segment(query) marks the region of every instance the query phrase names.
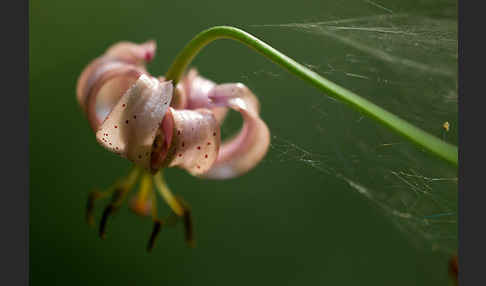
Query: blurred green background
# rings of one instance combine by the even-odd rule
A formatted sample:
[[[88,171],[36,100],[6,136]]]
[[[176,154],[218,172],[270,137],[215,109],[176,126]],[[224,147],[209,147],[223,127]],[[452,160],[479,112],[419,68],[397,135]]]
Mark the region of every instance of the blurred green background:
[[[234,25],[254,34],[281,51],[333,81],[363,96],[451,143],[457,144],[457,7],[455,1],[349,0],[345,1],[65,1],[30,1],[30,279],[32,285],[401,285],[449,285],[447,262],[457,252],[457,170],[432,156],[347,106],[328,98],[247,48],[234,42],[219,41],[204,49],[193,63],[204,76],[218,82],[245,82],[261,99],[262,116],[272,131],[272,145],[266,157],[258,167],[240,178],[224,181],[199,180],[178,169],[167,169],[166,176],[172,189],[192,205],[197,248],[189,250],[184,243],[182,227],[163,229],[152,254],[144,252],[152,227],[151,219],[135,216],[125,206],[109,221],[107,239],[103,240],[83,221],[88,192],[97,187],[106,187],[129,170],[130,163],[99,147],[75,98],[76,80],[84,67],[113,43],[123,40],[139,42],[154,38],[158,45],[156,59],[147,67],[153,75],[163,75],[180,48],[199,31],[214,25]],[[236,131],[241,121],[237,114],[232,114],[222,130],[225,137]],[[105,202],[97,204],[97,220],[100,214]],[[447,120],[452,128],[447,133],[442,126]],[[162,206],[159,213],[166,214],[169,210]]]

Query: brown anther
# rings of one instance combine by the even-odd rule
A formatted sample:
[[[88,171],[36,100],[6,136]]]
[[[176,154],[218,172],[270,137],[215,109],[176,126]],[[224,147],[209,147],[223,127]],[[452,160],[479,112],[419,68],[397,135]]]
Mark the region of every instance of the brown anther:
[[[154,246],[155,240],[160,232],[163,222],[160,220],[156,220],[155,219],[153,228],[147,247],[147,252],[151,252]]]
[[[101,221],[100,220],[99,234],[101,239],[105,239],[106,237],[106,225],[108,217],[117,209],[115,207],[111,202],[104,210]]]
[[[184,212],[183,217],[184,226],[185,230],[185,240],[189,247],[195,247],[195,243],[193,229],[193,224],[192,220],[191,211],[188,209],[187,208]]]
[[[177,200],[183,208],[183,212],[182,217],[184,225],[185,233],[185,239],[188,246],[192,248],[195,247],[195,243],[193,227],[193,221],[192,219],[190,206],[180,197],[176,197]]]
[[[106,234],[106,225],[108,217],[118,209],[117,206],[123,198],[124,190],[125,189],[120,188],[116,188],[112,196],[111,203],[104,209],[102,217],[100,222],[99,233],[100,237],[105,240]]]

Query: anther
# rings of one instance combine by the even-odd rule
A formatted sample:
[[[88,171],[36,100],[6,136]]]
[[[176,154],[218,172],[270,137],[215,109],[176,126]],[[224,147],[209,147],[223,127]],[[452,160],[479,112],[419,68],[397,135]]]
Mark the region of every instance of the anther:
[[[184,212],[183,219],[185,231],[185,240],[189,247],[195,247],[195,244],[193,230],[193,225],[191,213],[189,209],[186,209]]]
[[[105,239],[106,237],[106,225],[108,217],[116,210],[113,204],[111,202],[104,210],[101,221],[100,220],[99,234],[101,239]]]
[[[184,223],[184,232],[186,240],[187,245],[190,247],[195,247],[194,234],[192,222],[191,210],[189,209],[185,209],[184,212],[182,219]]]
[[[103,213],[100,223],[99,234],[102,239],[105,239],[106,235],[106,225],[108,217],[117,210],[117,206],[123,198],[124,191],[122,188],[118,188],[114,190],[114,191],[111,202],[104,210]]]
[[[182,217],[184,225],[185,233],[185,239],[188,246],[193,248],[195,245],[193,226],[193,222],[192,219],[190,206],[179,196],[176,197],[177,200],[183,208],[183,212]]]
[[[155,241],[159,233],[160,233],[161,227],[163,223],[161,220],[156,220],[155,219],[153,228],[147,247],[147,252],[151,252],[154,246]]]

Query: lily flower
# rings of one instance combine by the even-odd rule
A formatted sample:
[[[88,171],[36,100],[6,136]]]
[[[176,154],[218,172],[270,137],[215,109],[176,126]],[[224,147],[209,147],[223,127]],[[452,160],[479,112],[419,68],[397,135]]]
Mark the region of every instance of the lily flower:
[[[116,210],[141,176],[140,190],[137,196],[132,200],[131,209],[139,215],[152,215],[154,226],[148,249],[152,249],[155,237],[163,224],[172,224],[174,215],[165,220],[158,219],[153,192],[153,184],[171,208],[176,217],[182,217],[186,228],[186,241],[193,246],[192,222],[188,205],[179,197],[173,195],[161,175],[161,169],[169,167],[179,167],[200,178],[215,179],[227,179],[239,176],[254,168],[264,157],[270,144],[270,134],[267,126],[260,116],[260,106],[257,98],[243,83],[232,83],[218,84],[199,75],[195,69],[191,69],[176,86],[162,77],[155,77],[149,74],[145,65],[155,57],[156,44],[152,41],[140,44],[121,42],[112,46],[100,57],[91,62],[84,70],[78,80],[77,87],[77,99],[86,116],[99,144],[108,150],[133,162],[135,166],[129,175],[116,183],[107,192],[93,192],[88,201],[88,219],[92,222],[93,216],[92,212],[94,200],[112,194],[112,202],[105,208],[100,227],[100,235],[104,238],[106,218]],[[243,126],[236,136],[221,142],[220,128],[229,109],[239,112],[243,119]]]

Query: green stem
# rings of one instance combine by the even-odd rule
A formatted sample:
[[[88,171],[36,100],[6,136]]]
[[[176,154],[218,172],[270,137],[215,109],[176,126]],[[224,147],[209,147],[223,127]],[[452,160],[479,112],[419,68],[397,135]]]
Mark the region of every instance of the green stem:
[[[175,85],[180,79],[187,67],[202,48],[211,42],[218,39],[231,39],[242,43],[262,54],[291,73],[297,76],[316,87],[330,96],[343,101],[349,104],[361,112],[380,122],[427,150],[441,158],[457,166],[458,164],[458,152],[457,147],[439,139],[418,128],[413,125],[356,94],[326,79],[278,51],[252,35],[244,31],[234,27],[226,26],[216,26],[201,32],[192,39],[177,56],[166,74],[166,78],[173,81]]]

